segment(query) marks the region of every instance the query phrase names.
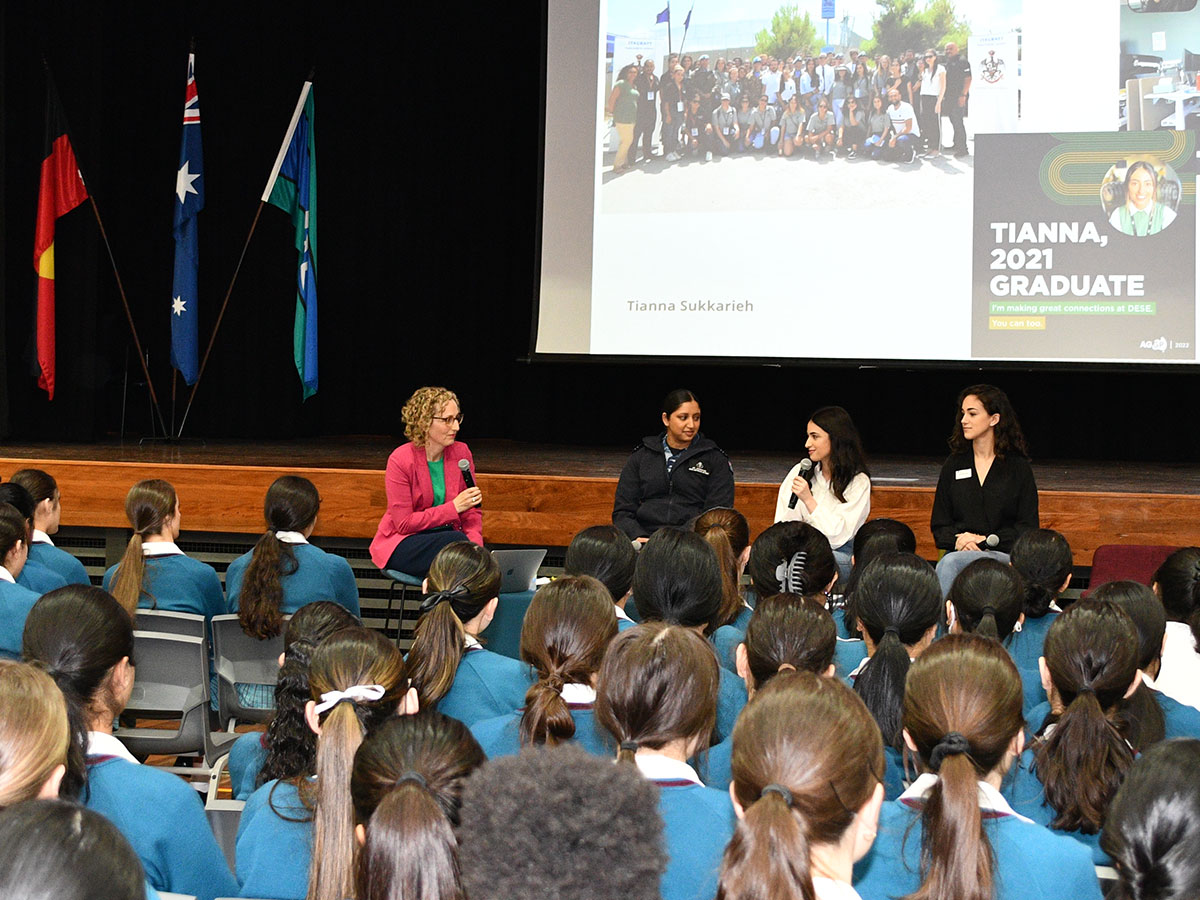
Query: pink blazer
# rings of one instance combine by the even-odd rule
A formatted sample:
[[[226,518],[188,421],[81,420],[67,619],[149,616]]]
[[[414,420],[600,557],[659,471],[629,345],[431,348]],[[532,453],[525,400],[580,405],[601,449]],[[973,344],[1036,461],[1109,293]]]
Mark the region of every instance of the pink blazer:
[[[471,453],[465,442],[457,441],[445,449],[443,456],[446,502],[433,506],[433,489],[424,448],[407,443],[395,449],[388,459],[385,478],[387,506],[369,550],[373,562],[381,569],[385,567],[397,545],[410,535],[444,525],[450,525],[464,533],[468,539],[482,546],[482,514],[478,508],[471,508],[460,515],[454,507],[453,498],[467,487],[458,465],[460,459],[467,459],[473,475],[475,470]]]

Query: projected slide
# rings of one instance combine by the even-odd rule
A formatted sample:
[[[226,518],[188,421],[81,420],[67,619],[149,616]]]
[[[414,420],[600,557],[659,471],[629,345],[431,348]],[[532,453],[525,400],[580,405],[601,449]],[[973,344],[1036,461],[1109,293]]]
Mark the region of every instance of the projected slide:
[[[543,236],[536,352],[647,357],[717,357],[875,361],[1194,362],[1196,341],[1195,132],[1174,129],[1200,100],[1190,47],[1200,48],[1200,17],[1193,13],[1135,12],[1114,1],[963,0],[938,7],[951,13],[927,48],[918,29],[882,19],[877,0],[711,0],[693,5],[626,0],[587,3],[549,0]]]

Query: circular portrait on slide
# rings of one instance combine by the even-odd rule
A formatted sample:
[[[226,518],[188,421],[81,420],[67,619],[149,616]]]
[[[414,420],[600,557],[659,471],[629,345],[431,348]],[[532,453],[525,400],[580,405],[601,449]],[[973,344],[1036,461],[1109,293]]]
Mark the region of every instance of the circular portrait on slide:
[[[1101,184],[1101,199],[1105,214],[1110,224],[1123,234],[1139,237],[1154,235],[1168,227],[1174,220],[1181,193],[1180,178],[1171,167],[1152,156],[1145,155],[1124,160],[1110,168]]]

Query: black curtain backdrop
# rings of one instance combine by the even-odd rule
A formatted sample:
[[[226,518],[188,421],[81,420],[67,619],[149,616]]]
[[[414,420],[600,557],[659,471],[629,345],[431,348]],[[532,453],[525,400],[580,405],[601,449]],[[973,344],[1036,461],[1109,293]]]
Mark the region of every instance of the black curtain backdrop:
[[[35,279],[31,261],[44,104],[43,52],[54,72],[87,183],[99,204],[167,418],[172,415],[168,317],[173,255],[171,228],[188,42],[195,35],[205,157],[206,207],[200,218],[201,346],[205,345],[303,80],[315,65],[319,189],[320,391],[304,404],[291,357],[295,264],[288,218],[275,208],[264,209],[187,426],[190,437],[280,439],[304,436],[401,433],[400,410],[410,391],[423,384],[446,384],[458,392],[468,419],[462,436],[628,447],[658,427],[658,400],[671,388],[687,385],[703,399],[705,431],[730,450],[801,448],[807,413],[828,402],[847,406],[861,427],[869,453],[943,454],[958,388],[981,379],[1005,386],[1016,405],[1036,457],[1188,461],[1200,452],[1196,376],[1155,372],[793,367],[659,363],[528,363],[539,201],[541,11],[539,3],[459,6],[404,4],[369,18],[361,7],[319,2],[166,4],[48,1],[4,7],[2,108],[4,341],[0,353],[0,433],[7,398],[11,438],[97,440],[116,434],[124,418],[128,437],[150,432],[148,401],[104,248],[87,205],[60,219],[57,239],[59,394],[49,404],[29,373]],[[863,282],[879,277],[915,223],[898,220],[890,243],[862,260]],[[780,241],[781,270],[821,264]],[[181,418],[188,393],[178,382],[175,419]]]

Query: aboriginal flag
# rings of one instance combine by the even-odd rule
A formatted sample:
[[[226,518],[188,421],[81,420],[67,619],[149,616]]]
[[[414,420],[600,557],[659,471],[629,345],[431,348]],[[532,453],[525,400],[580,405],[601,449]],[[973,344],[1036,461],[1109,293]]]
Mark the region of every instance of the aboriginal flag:
[[[33,262],[38,275],[36,321],[36,341],[39,372],[38,384],[53,400],[55,384],[55,256],[54,239],[57,219],[81,204],[88,196],[67,131],[65,120],[52,83],[47,84],[45,147],[40,179]]]

